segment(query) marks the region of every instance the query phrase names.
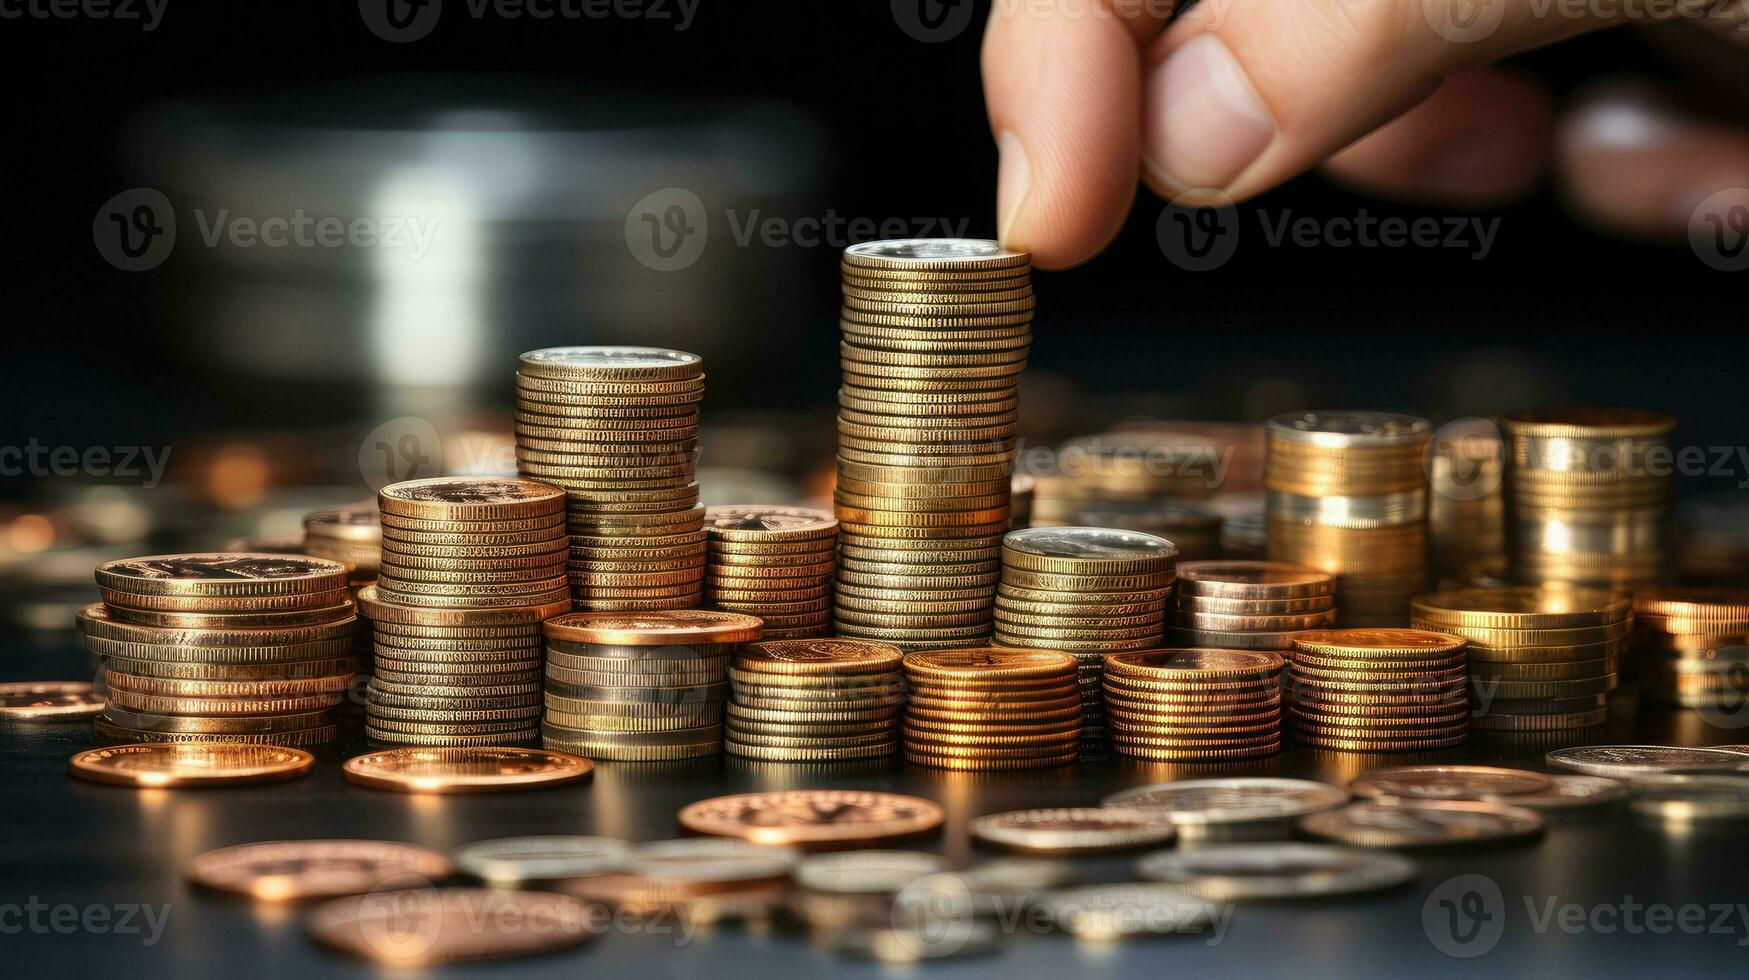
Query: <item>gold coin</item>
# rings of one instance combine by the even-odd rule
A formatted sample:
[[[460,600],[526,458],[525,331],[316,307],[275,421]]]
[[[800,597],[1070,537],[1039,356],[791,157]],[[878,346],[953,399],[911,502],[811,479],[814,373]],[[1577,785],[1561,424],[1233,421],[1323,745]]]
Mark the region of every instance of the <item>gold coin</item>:
[[[215,599],[264,598],[336,593],[347,588],[347,570],[337,562],[297,555],[238,553],[195,553],[153,556],[105,562],[95,570],[100,589],[124,595]]]
[[[294,779],[308,774],[313,768],[314,756],[297,748],[237,743],[209,742],[124,745],[81,752],[69,759],[69,771],[75,777],[89,781],[146,788],[236,785]]]
[[[1177,573],[1181,595],[1244,600],[1281,600],[1333,596],[1335,592],[1335,576],[1309,568],[1279,562],[1244,560],[1178,562]]]
[[[332,712],[323,710],[281,715],[216,717],[184,716],[134,711],[122,708],[112,703],[105,708],[102,718],[105,722],[118,728],[150,732],[218,735],[280,734],[332,725]]]
[[[485,477],[439,477],[392,484],[379,493],[378,503],[382,514],[429,521],[520,520],[558,513],[564,509],[564,494],[558,488],[528,480]]]
[[[1393,628],[1318,630],[1301,633],[1294,638],[1294,650],[1352,659],[1401,659],[1440,658],[1462,649],[1464,644],[1463,638],[1431,631]]]

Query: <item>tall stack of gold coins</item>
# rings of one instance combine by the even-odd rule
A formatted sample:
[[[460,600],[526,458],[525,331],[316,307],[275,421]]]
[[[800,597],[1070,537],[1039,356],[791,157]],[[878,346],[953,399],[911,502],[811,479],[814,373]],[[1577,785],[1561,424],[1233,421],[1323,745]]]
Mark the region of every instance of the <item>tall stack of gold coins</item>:
[[[1474,585],[1479,580],[1504,580],[1509,573],[1506,543],[1506,518],[1504,448],[1496,427],[1490,423],[1480,422],[1473,424],[1455,423],[1441,428],[1428,449],[1430,549],[1434,576],[1442,587]]]
[[[914,764],[956,770],[989,770],[1035,768],[1073,764],[1079,756],[1082,702],[1075,658],[1053,651],[980,648],[912,653],[902,661],[907,690],[903,731],[905,759]]]
[[[763,505],[738,505],[707,508],[708,558],[705,595],[710,607],[756,616],[764,621],[767,640],[822,637],[831,633],[832,594],[838,523],[829,512],[804,508]]]
[[[1425,590],[1427,575],[1427,474],[1423,456],[1433,428],[1426,420],[1389,413],[1343,411],[1290,413],[1273,418],[1268,422],[1265,486],[1268,493],[1269,557],[1336,574],[1338,622],[1347,626],[1400,626],[1408,623],[1409,598]]]
[[[349,567],[349,589],[356,603],[360,589],[376,580],[380,567],[382,532],[375,501],[307,514],[304,519],[304,551],[307,555],[341,562]],[[340,709],[342,715],[351,718],[363,717],[364,696],[373,668],[373,637],[369,620],[361,616],[355,620],[353,652],[359,663],[359,674]]]
[[[1212,559],[1220,556],[1221,516],[1210,511],[1153,501],[1119,501],[1092,502],[1083,506],[1077,515],[1075,523],[1082,526],[1105,527],[1149,534],[1169,540],[1178,549],[1178,562]]]
[[[441,477],[391,484],[378,493],[383,552],[377,583],[361,592],[362,607],[375,635],[375,660],[367,697],[366,734],[378,742],[435,746],[513,744],[535,738],[540,696],[539,620],[565,611],[570,595],[565,576],[564,492],[552,485],[517,478]]]
[[[1317,747],[1339,751],[1384,752],[1428,751],[1460,744],[1467,738],[1469,715],[1468,681],[1464,639],[1441,632],[1396,628],[1313,631],[1297,636],[1288,669],[1288,721],[1295,739]]]
[[[1179,563],[1177,588],[1168,617],[1168,639],[1175,646],[1270,651],[1291,659],[1294,636],[1305,630],[1327,628],[1335,623],[1335,575],[1285,563],[1255,560],[1212,560]]]
[[[706,560],[704,509],[699,503],[696,476],[700,414],[705,382],[701,358],[691,353],[644,347],[560,347],[521,354],[517,376],[516,447],[519,473],[565,489],[571,549],[569,574],[578,609],[600,611],[688,609],[701,606]]]
[[[1106,735],[1101,686],[1101,669],[1107,654],[1160,646],[1164,635],[1165,606],[1174,581],[1176,550],[1171,542],[1153,535],[1103,528],[1065,526],[1014,531],[1002,541],[1002,577],[995,610],[995,643],[1000,646],[1069,652],[1077,661],[1083,704],[1083,751],[1095,756],[1104,750]]]
[[[1562,583],[1623,591],[1669,581],[1673,574],[1674,523],[1672,513],[1674,458],[1670,441],[1676,420],[1663,414],[1629,409],[1580,408],[1521,412],[1501,419],[1507,437],[1509,541],[1513,577],[1524,584]]]
[[[1283,659],[1275,653],[1211,649],[1164,649],[1113,654],[1106,659],[1103,681],[1112,745],[1117,753],[1137,759],[1179,762],[1230,760],[1272,755],[1281,750],[1281,696]]]
[[[1739,725],[1749,722],[1744,713],[1749,697],[1749,590],[1721,588],[1649,588],[1634,593],[1634,670],[1639,690],[1644,698],[1708,712]]]
[[[725,736],[726,752],[756,760],[795,762],[829,762],[891,755],[898,750],[900,709],[903,701],[902,652],[895,646],[874,641],[839,639],[797,639],[751,643],[742,648],[733,664]]]
[[[76,622],[88,648],[100,660],[106,707],[95,723],[98,736],[127,741],[241,741],[296,746],[324,743],[336,737],[335,712],[351,683],[357,665],[350,653],[354,614],[345,565],[324,559],[271,554],[223,553],[163,555],[106,562],[95,570],[102,601],[81,611]]]
[[[1009,530],[1019,380],[1029,351],[1034,303],[1028,255],[988,241],[944,239],[877,242],[852,246],[843,254],[842,365],[835,502],[840,526],[840,583],[858,580],[860,593],[837,592],[834,631],[843,636],[892,642],[907,650],[976,646],[989,638],[1001,536]]]
[[[1607,719],[1607,696],[1617,685],[1621,653],[1629,646],[1630,602],[1603,591],[1578,588],[1501,587],[1453,590],[1417,597],[1412,608],[1415,628],[1449,633],[1466,639],[1472,701],[1471,728],[1523,732],[1567,729],[1599,724]]]
[[[760,639],[762,626],[758,618],[737,613],[703,610],[672,610],[641,613],[572,613],[547,620],[543,627],[547,643],[545,716],[541,729],[544,746],[593,758],[624,761],[678,760],[719,754],[723,738],[723,706],[728,696],[728,670],[741,644]]]

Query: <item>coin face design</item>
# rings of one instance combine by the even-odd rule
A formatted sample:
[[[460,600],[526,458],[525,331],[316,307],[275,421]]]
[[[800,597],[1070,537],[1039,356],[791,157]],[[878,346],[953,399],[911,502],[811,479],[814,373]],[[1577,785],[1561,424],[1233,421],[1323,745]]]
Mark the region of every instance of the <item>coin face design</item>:
[[[796,885],[818,891],[845,894],[896,894],[913,881],[923,877],[948,871],[952,864],[943,856],[924,852],[897,850],[857,850],[807,856],[795,867],[794,878]]]
[[[306,919],[306,930],[313,940],[332,949],[377,963],[400,967],[430,966],[536,954],[580,945],[596,935],[587,904],[577,898],[550,893],[458,888],[415,888],[379,891],[330,900],[315,907]]]
[[[1306,816],[1300,820],[1301,829],[1312,836],[1350,845],[1369,847],[1431,847],[1498,842],[1532,836],[1541,832],[1545,821],[1533,810],[1501,804],[1465,801],[1396,801],[1387,803],[1363,802]]]
[[[1350,782],[1349,789],[1354,795],[1377,799],[1483,800],[1542,792],[1552,788],[1549,777],[1532,771],[1482,766],[1456,765],[1425,765],[1387,768],[1373,771]]]
[[[1157,811],[1109,807],[1105,808],[1055,808],[1022,810],[986,815],[974,819],[969,826],[972,837],[979,842],[1011,850],[1033,853],[1095,853],[1166,844],[1176,836],[1175,827],[1166,816]]]
[[[387,498],[398,500],[439,503],[508,504],[551,498],[555,492],[553,487],[531,481],[507,478],[461,477],[440,477],[392,484],[380,492]]]
[[[1210,901],[1197,898],[1173,886],[1161,882],[1093,885],[1051,891],[1039,896],[1038,905],[1059,929],[1076,936],[1091,939],[1108,939],[1131,935],[1189,933],[1199,932],[1210,924],[1218,911]]]
[[[167,742],[123,745],[77,753],[68,763],[72,776],[90,781],[147,788],[169,788],[192,786],[237,785],[297,778],[308,774],[314,765],[314,755],[299,749],[267,745],[226,742]]]
[[[519,359],[526,364],[557,366],[582,370],[597,369],[634,372],[661,371],[676,369],[702,369],[702,359],[698,355],[670,349],[632,346],[574,346],[541,349],[522,354]]]
[[[827,512],[808,508],[773,506],[712,506],[706,509],[707,528],[719,531],[750,531],[781,532],[828,531],[837,526],[837,519]]]
[[[1342,846],[1288,842],[1269,842],[1244,845],[1215,845],[1183,850],[1161,851],[1138,859],[1134,867],[1138,877],[1172,884],[1196,896],[1214,901],[1277,899],[1361,893],[1390,888],[1414,880],[1418,869],[1414,860],[1394,854]]]
[[[799,852],[787,847],[765,846],[746,841],[718,838],[660,840],[637,846],[626,858],[624,869],[628,874],[657,880],[695,882],[753,882],[784,878],[790,874],[800,858]]]
[[[938,262],[960,260],[1013,260],[1020,265],[1027,257],[1027,253],[1004,249],[997,241],[941,238],[936,239],[894,240],[859,243],[851,246],[844,251],[847,259],[864,258],[895,262],[920,261]]]
[[[540,749],[482,746],[478,747],[402,747],[353,757],[344,764],[343,773],[348,781],[376,788],[412,793],[447,794],[541,788],[588,778],[593,769],[591,760],[567,753]]]
[[[696,833],[735,837],[759,844],[782,845],[836,844],[908,838],[938,829],[945,815],[941,806],[923,798],[880,792],[850,790],[797,790],[737,795],[704,800],[683,808],[678,817],[681,826]]]
[[[1455,589],[1415,599],[1416,607],[1453,614],[1488,613],[1519,615],[1578,614],[1572,623],[1538,623],[1538,627],[1582,626],[1617,620],[1626,615],[1631,605],[1627,599],[1618,599],[1606,592],[1586,589],[1542,589],[1527,587]]]
[[[1163,810],[1176,824],[1208,824],[1290,819],[1340,806],[1349,800],[1349,792],[1338,787],[1310,780],[1264,777],[1232,777],[1200,780],[1186,780],[1127,790],[1104,798],[1101,805],[1113,807]]]
[[[680,643],[738,643],[757,639],[763,631],[763,621],[757,617],[736,613],[694,609],[644,612],[580,612],[555,617],[544,621],[543,630],[547,638],[575,642],[614,645],[660,645]]]
[[[255,553],[213,553],[152,556],[106,562],[97,568],[99,584],[127,592],[130,583],[256,581],[331,578],[337,569],[344,575],[344,567],[328,560],[295,555]]]
[[[1052,651],[997,648],[986,647],[919,652],[907,655],[903,662],[905,669],[920,673],[974,676],[985,674],[996,676],[1012,675],[1045,676],[1076,669],[1074,657]]]
[[[1116,663],[1120,669],[1127,667],[1166,672],[1174,671],[1195,674],[1206,676],[1263,676],[1280,671],[1285,663],[1279,655],[1266,652],[1200,648],[1184,648],[1115,653],[1107,656],[1107,666]]]
[[[510,838],[482,841],[467,845],[454,853],[453,860],[457,870],[495,884],[517,884],[523,882],[571,879],[616,872],[623,868],[633,848],[630,843],[615,838],[573,835]]]
[[[1432,425],[1427,420],[1401,414],[1366,411],[1305,411],[1275,416],[1267,422],[1266,429],[1270,436],[1289,440],[1339,448],[1357,446],[1386,446],[1411,444],[1428,440],[1432,434]]]
[[[340,839],[280,841],[245,844],[197,854],[189,868],[189,879],[203,887],[274,901],[325,898],[364,893],[404,878],[406,886],[426,886],[450,876],[450,862],[442,853],[412,845],[385,841]]]
[[[1544,757],[1549,765],[1597,776],[1621,778],[1686,769],[1733,769],[1744,763],[1743,755],[1722,749],[1648,745],[1575,746],[1551,751]]]
[[[1620,802],[1629,795],[1626,783],[1606,777],[1564,774],[1549,775],[1550,786],[1543,790],[1490,799],[1492,801],[1544,811],[1578,809],[1603,806]]]
[[[1454,651],[1466,645],[1463,638],[1433,631],[1402,628],[1354,628],[1356,629],[1311,630],[1296,634],[1295,648],[1323,652],[1351,652],[1361,654],[1388,652],[1414,653],[1427,652],[1444,653]]]
[[[105,702],[104,697],[95,691],[93,683],[86,681],[35,681],[0,683],[0,720],[63,720],[89,718],[101,712]]]
[[[1033,556],[1078,559],[1117,559],[1150,557],[1167,558],[1177,554],[1177,548],[1167,540],[1151,534],[1113,529],[1084,527],[1043,527],[1010,532],[1003,540],[1004,547]]]
[[[741,670],[789,664],[813,666],[826,665],[897,669],[904,655],[898,648],[881,642],[830,638],[767,641],[751,644],[742,650],[737,665]]]

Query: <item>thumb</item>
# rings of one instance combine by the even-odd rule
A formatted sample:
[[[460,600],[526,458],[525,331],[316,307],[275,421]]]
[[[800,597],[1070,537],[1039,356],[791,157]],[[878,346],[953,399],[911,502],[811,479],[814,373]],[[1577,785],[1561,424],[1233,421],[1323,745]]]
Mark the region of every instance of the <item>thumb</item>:
[[[1602,18],[1604,5],[1540,0],[1205,0],[1151,45],[1144,80],[1143,170],[1150,186],[1167,197],[1217,190],[1237,199],[1252,196],[1301,173],[1431,95],[1448,72],[1489,62],[1620,21]]]

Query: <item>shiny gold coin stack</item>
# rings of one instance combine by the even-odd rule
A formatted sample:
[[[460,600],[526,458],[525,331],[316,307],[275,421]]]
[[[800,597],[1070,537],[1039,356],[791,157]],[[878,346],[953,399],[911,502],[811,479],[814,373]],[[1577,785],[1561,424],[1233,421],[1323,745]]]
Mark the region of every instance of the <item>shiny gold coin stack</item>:
[[[1169,613],[1169,639],[1175,646],[1272,651],[1291,659],[1294,636],[1305,630],[1327,628],[1335,622],[1335,575],[1281,562],[1253,560],[1213,560],[1179,563],[1177,588]]]
[[[758,618],[737,613],[707,610],[670,610],[643,612],[577,612],[547,620],[543,627],[546,638],[546,712],[541,728],[544,747],[600,759],[622,761],[676,760],[719,754],[723,739],[723,707],[729,692],[729,667],[742,644],[760,639],[763,626]]]
[[[380,743],[445,747],[513,745],[533,741],[539,734],[542,652],[541,620],[567,611],[569,596],[552,597],[542,606],[483,608],[411,606],[380,601],[380,585],[371,585],[359,591],[359,611],[372,624],[375,657],[366,710],[366,735]]]
[[[1103,681],[1112,745],[1117,753],[1137,759],[1177,762],[1233,760],[1273,755],[1281,750],[1281,683],[1284,660],[1274,653],[1215,649],[1163,649],[1113,654],[1106,659]]]
[[[1269,557],[1336,574],[1338,622],[1346,626],[1401,626],[1409,621],[1409,598],[1425,590],[1428,570],[1427,519],[1428,478],[1423,457],[1433,430],[1427,420],[1389,413],[1342,411],[1290,413],[1272,418],[1268,423],[1265,486],[1268,493]]]
[[[903,734],[906,761],[916,764],[955,770],[988,770],[1038,768],[1072,764],[1078,759],[1081,740],[1082,699],[1075,658],[1055,651],[979,648],[911,653],[902,661],[907,690]]]
[[[1508,440],[1507,465],[1508,536],[1513,578],[1527,585],[1558,583],[1622,591],[1670,581],[1674,574],[1673,461],[1671,438],[1676,420],[1663,414],[1629,409],[1580,408],[1520,412],[1500,420]]]
[[[345,507],[309,513],[304,519],[304,554],[341,562],[349,567],[349,590],[356,604],[361,589],[375,581],[380,568],[382,532],[375,501],[369,501]],[[358,661],[358,675],[351,690],[339,709],[342,716],[353,719],[363,718],[366,691],[373,668],[373,634],[370,621],[361,615],[355,620],[353,653]]]
[[[1630,641],[1630,602],[1603,591],[1577,588],[1496,587],[1451,590],[1417,597],[1413,605],[1414,628],[1448,633],[1466,639],[1472,703],[1471,727],[1480,730],[1536,732],[1585,727],[1606,721],[1608,695],[1617,685],[1620,657]]]
[[[1107,654],[1160,646],[1164,635],[1166,603],[1174,582],[1176,550],[1170,541],[1148,534],[1104,528],[1066,526],[1015,531],[1005,537],[1002,548],[1002,570],[995,611],[995,642],[1004,647],[1044,649],[1069,653],[1077,660],[1082,703],[1083,751],[1091,756],[1104,752],[1106,736],[1100,674]]]
[[[706,537],[696,478],[701,405],[705,381],[701,358],[687,352],[641,347],[561,347],[521,354],[517,376],[516,447],[519,473],[566,490],[570,552],[569,576],[578,609],[597,611],[687,610],[703,605]]]
[[[841,558],[834,612],[834,631],[841,636],[892,642],[907,650],[976,646],[989,638],[1001,536],[1009,530],[1019,379],[1027,361],[1034,303],[1028,255],[985,241],[945,239],[876,242],[852,246],[843,254],[842,365],[835,500]]]
[[[1442,428],[1430,446],[1428,461],[1431,493],[1429,499],[1430,550],[1434,576],[1442,587],[1461,587],[1477,583],[1478,579],[1503,581],[1510,572],[1506,546],[1506,506],[1504,490],[1504,449],[1497,430],[1489,423],[1468,424],[1456,423]]]
[[[741,649],[730,672],[732,696],[727,709],[725,748],[731,754],[758,760],[792,762],[830,762],[886,756],[898,751],[899,715],[903,701],[902,652],[893,645],[872,641],[844,639],[798,639],[752,643]]]
[[[1178,549],[1178,562],[1219,558],[1222,517],[1210,511],[1155,501],[1118,501],[1088,503],[1079,512],[1074,523],[1083,526],[1104,527],[1150,534],[1168,540]]]
[[[325,743],[336,737],[335,712],[352,682],[357,663],[349,653],[355,617],[344,564],[323,559],[271,554],[225,553],[157,556],[108,562],[97,567],[96,578],[103,601],[80,612],[76,622],[88,648],[100,659],[106,707],[95,724],[99,736],[130,741],[241,741],[297,746]]]
[[[829,512],[804,508],[766,505],[739,505],[707,508],[705,525],[708,536],[708,559],[705,588],[710,607],[756,616],[765,623],[764,637],[773,640],[821,637],[831,634],[832,593],[838,522]]]
[[[1729,712],[1738,720],[1749,689],[1749,591],[1723,588],[1651,588],[1634,594],[1635,678],[1643,697],[1702,711]]]
[[[564,491],[532,480],[484,477],[439,477],[391,484],[378,493],[379,518],[383,526],[381,567],[376,581],[379,602],[437,608],[508,608],[546,605],[565,589]]]
[[[1398,628],[1366,628],[1306,632],[1296,637],[1288,671],[1288,725],[1297,740],[1326,750],[1371,752],[1408,752],[1434,750],[1460,744],[1467,738],[1469,719],[1468,680],[1464,639],[1441,632]]]

